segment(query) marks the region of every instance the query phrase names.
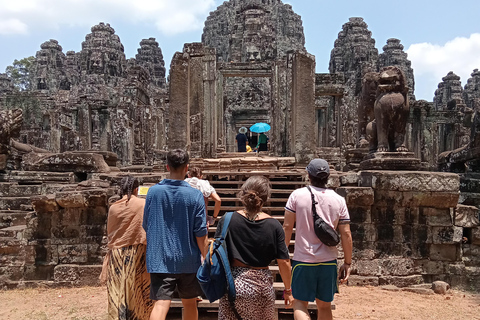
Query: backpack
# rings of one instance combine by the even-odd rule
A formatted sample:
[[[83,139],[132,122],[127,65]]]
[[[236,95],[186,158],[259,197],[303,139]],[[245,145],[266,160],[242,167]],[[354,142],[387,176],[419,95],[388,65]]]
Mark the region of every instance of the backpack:
[[[311,193],[312,205],[312,210],[314,225],[314,230],[316,235],[322,243],[328,246],[336,246],[340,242],[340,238],[336,230],[334,229],[327,223],[317,214],[316,207],[317,202],[316,202],[312,191],[309,185],[307,188]]]
[[[199,268],[196,276],[204,294],[211,303],[221,298],[228,290],[228,298],[232,304],[236,297],[234,282],[229,263],[225,240],[228,231],[228,227],[233,214],[233,212],[226,213],[222,230],[220,237],[216,237],[211,243],[207,254],[203,264]]]

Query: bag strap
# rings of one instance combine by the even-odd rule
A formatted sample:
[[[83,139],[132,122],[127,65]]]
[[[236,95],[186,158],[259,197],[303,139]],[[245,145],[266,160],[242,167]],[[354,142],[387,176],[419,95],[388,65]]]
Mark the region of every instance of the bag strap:
[[[314,220],[317,216],[320,217],[317,214],[316,207],[317,201],[316,203],[315,198],[310,186],[306,185],[308,186],[306,186],[311,195],[312,205],[312,213],[314,217]]]
[[[227,253],[223,246],[219,246],[217,250],[218,254],[224,270],[225,270],[225,274],[227,282],[228,292],[228,299],[233,312],[238,320],[242,319],[238,313],[235,307],[234,302],[236,298],[236,294],[234,281],[229,262]],[[225,214],[225,219],[223,224],[222,229],[220,240],[224,240],[228,232],[228,228],[232,217],[234,212],[229,212]]]
[[[228,212],[225,214],[225,218],[223,223],[222,230],[221,234],[220,239],[223,240],[225,239],[227,234],[229,225],[232,217],[233,216],[233,212]]]

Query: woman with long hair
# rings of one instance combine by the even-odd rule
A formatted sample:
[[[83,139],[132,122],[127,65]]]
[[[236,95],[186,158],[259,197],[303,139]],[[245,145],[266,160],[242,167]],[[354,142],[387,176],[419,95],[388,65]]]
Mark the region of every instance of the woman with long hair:
[[[236,299],[233,305],[229,303],[227,295],[221,298],[219,308],[219,320],[237,320],[239,315],[242,320],[275,320],[275,292],[273,286],[273,276],[268,267],[273,259],[277,259],[280,273],[285,287],[284,294],[285,304],[290,308],[293,301],[290,285],[291,279],[291,269],[288,249],[285,243],[285,235],[281,225],[278,221],[262,211],[262,207],[268,200],[271,190],[271,185],[268,179],[262,176],[251,176],[243,185],[238,195],[244,206],[243,210],[238,211],[232,215],[226,239],[227,249],[235,283]],[[224,219],[222,218],[219,223],[216,236],[220,235],[223,225]]]
[[[129,175],[121,179],[119,194],[121,199],[112,204],[109,210],[107,224],[108,246],[108,252],[104,260],[101,278],[102,282],[107,282],[108,300],[108,320],[127,320],[148,319],[153,305],[149,298],[150,288],[150,278],[146,268],[145,254],[146,250],[146,234],[142,227],[145,199],[137,198],[139,183],[137,179]]]

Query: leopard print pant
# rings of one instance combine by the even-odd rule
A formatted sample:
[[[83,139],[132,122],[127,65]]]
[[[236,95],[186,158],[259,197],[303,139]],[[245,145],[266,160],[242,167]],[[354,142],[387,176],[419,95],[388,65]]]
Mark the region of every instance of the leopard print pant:
[[[232,273],[235,283],[236,294],[235,307],[237,311],[243,320],[271,320],[275,319],[275,293],[273,287],[273,277],[271,273],[268,269],[255,269],[240,267],[232,267]],[[227,294],[220,299],[219,308],[219,320],[238,320],[231,308]]]

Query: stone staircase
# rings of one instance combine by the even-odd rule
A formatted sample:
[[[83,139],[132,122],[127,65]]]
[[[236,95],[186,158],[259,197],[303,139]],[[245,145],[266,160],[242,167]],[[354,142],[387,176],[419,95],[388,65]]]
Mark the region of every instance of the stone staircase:
[[[219,216],[221,216],[227,212],[239,210],[243,208],[242,204],[236,196],[244,182],[251,176],[258,175],[264,175],[270,179],[272,186],[272,192],[270,198],[263,208],[264,212],[268,213],[274,218],[283,223],[284,217],[285,205],[291,192],[297,188],[305,186],[305,169],[301,168],[290,168],[286,169],[275,170],[235,171],[209,170],[203,172],[203,178],[208,180],[222,199],[222,204]],[[284,316],[292,317],[293,313],[292,309],[286,309],[284,304],[283,295],[284,286],[279,273],[278,266],[274,260],[269,267],[274,277],[274,287],[276,294],[275,308],[278,312],[277,317],[281,319]],[[218,301],[211,303],[206,300],[198,302],[199,310],[211,316],[206,317],[205,319],[214,319],[218,310]],[[289,247],[291,259],[293,256],[293,252],[295,241],[295,229]],[[214,226],[209,227],[209,237],[213,238],[217,229],[215,224]],[[310,302],[309,308],[313,316],[315,315],[316,305]],[[210,201],[208,205],[208,210],[210,214],[214,211],[214,202]],[[174,301],[171,307],[181,308],[181,301]]]

